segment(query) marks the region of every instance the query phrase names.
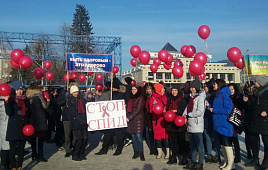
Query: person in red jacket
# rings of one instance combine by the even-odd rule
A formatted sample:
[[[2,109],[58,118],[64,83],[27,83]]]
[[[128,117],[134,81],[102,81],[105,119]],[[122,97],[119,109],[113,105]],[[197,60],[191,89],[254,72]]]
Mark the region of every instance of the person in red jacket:
[[[162,156],[162,142],[166,143],[165,144],[166,150],[166,154],[165,159],[169,159],[169,137],[167,127],[168,123],[165,121],[164,116],[165,111],[166,113],[167,102],[167,98],[165,95],[164,87],[162,84],[158,83],[157,82],[154,86],[154,90],[151,98],[149,104],[150,102],[150,113],[152,113],[152,121],[154,134],[154,138],[156,141],[156,145],[158,153],[157,157],[155,158],[160,159]],[[155,114],[153,111],[153,106],[158,103],[164,104],[163,105],[164,109],[163,113],[159,114]]]

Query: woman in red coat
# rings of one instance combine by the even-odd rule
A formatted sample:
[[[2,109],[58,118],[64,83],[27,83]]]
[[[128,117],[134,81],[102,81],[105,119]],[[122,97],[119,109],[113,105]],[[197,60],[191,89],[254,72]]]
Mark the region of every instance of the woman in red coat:
[[[165,159],[169,159],[169,142],[168,138],[169,138],[167,127],[168,123],[165,121],[164,116],[165,111],[166,113],[167,101],[167,97],[165,96],[165,92],[163,84],[157,83],[154,85],[155,90],[153,92],[152,96],[150,100],[150,111],[152,114],[152,121],[154,134],[154,138],[156,141],[156,143],[158,154],[156,158],[159,159],[162,157],[162,142],[166,143],[165,144],[166,150],[166,154]],[[158,103],[164,104],[163,105],[164,109],[163,113],[159,114],[155,114],[153,111],[153,106]]]

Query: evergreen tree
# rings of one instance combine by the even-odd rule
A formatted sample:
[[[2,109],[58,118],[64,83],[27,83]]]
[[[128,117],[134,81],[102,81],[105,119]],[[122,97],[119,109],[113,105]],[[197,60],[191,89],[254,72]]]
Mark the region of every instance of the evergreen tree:
[[[75,42],[72,43],[72,52],[83,53],[91,53],[93,48],[92,37],[89,36],[93,34],[92,31],[92,25],[89,20],[90,20],[89,14],[84,5],[82,5],[76,4],[76,12],[72,15],[74,16],[72,25],[70,30],[72,35],[82,35],[87,37],[85,37],[81,38],[82,42]],[[82,41],[87,41],[85,42]]]

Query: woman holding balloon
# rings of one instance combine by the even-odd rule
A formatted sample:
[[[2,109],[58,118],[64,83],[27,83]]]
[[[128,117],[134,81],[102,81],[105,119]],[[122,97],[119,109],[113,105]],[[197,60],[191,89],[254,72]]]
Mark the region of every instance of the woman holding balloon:
[[[49,106],[50,102],[48,98],[45,102],[42,92],[36,83],[32,82],[33,83],[30,83],[28,88],[26,92],[27,97],[30,101],[31,112],[30,123],[34,126],[35,132],[32,139],[31,140],[32,156],[32,160],[36,160],[38,157],[41,162],[47,162],[47,161],[44,157],[43,150],[43,146],[46,134],[47,127],[48,129],[47,122],[45,110]],[[38,138],[38,153],[37,155],[36,146],[36,141]]]
[[[177,149],[177,145],[178,143],[181,151],[182,149],[183,153],[183,159],[180,164],[185,165],[188,152],[187,147],[185,140],[186,125],[184,125],[180,127],[175,124],[175,121],[173,121],[169,123],[167,128],[170,133],[171,143],[171,147],[172,155],[168,162],[166,163],[169,165],[178,163],[177,162],[177,158],[176,158],[178,150]],[[171,89],[171,97],[168,101],[168,106],[167,104],[168,111],[172,112],[174,114],[174,118],[175,120],[175,115],[178,116],[182,116],[184,110],[187,105],[186,99],[183,96],[183,94],[179,85],[173,85]],[[167,111],[166,114],[168,113]]]
[[[10,147],[9,157],[10,165],[12,170],[17,170],[15,169],[21,170],[22,168],[23,161],[24,155],[24,149],[26,142],[28,134],[23,132],[23,127],[28,124],[29,108],[29,102],[26,96],[21,94],[23,94],[23,88],[22,84],[18,81],[14,81],[16,82],[11,83],[12,87],[12,91],[16,94],[14,95],[10,95],[5,97],[5,107],[6,113],[9,117],[6,136],[6,140],[9,141]],[[16,168],[15,159],[16,150],[17,148],[18,158],[17,166]]]
[[[167,129],[167,123],[164,118],[164,114],[166,111],[167,101],[167,97],[165,96],[165,92],[163,84],[157,83],[154,85],[154,90],[151,98],[149,103],[150,105],[150,113],[152,113],[152,121],[154,134],[154,138],[156,141],[156,145],[158,153],[157,157],[155,158],[160,159],[162,156],[162,144],[164,141],[166,149],[166,154],[165,159],[169,159],[169,135]]]

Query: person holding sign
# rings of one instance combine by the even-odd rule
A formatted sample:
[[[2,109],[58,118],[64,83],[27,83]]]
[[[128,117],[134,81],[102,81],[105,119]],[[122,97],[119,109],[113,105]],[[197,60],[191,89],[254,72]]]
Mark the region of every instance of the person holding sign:
[[[85,160],[87,159],[84,154],[85,149],[87,144],[88,135],[87,128],[88,127],[87,123],[85,105],[86,101],[81,97],[79,95],[79,91],[78,87],[74,85],[75,86],[71,86],[70,91],[71,95],[67,95],[67,103],[71,117],[70,120],[71,130],[73,131],[74,139],[75,137],[75,142],[73,150],[72,160],[76,161],[80,161]]]
[[[132,135],[132,140],[133,144],[132,144],[134,152],[132,159],[135,159],[140,156],[140,161],[145,161],[144,155],[143,144],[143,140],[142,136],[144,127],[144,108],[145,102],[144,98],[142,94],[142,87],[136,84],[132,86],[132,88],[129,100],[127,107],[127,117],[126,121],[128,122],[128,126],[126,131]]]

